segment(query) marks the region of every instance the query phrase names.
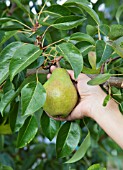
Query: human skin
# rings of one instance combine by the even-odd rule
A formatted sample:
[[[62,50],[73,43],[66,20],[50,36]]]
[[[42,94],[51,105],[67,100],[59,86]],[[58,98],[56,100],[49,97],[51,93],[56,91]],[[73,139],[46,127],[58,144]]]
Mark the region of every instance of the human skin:
[[[112,98],[105,107],[102,105],[105,97],[106,97],[106,95],[104,91],[102,90],[100,86],[92,86],[87,84],[87,82],[91,79],[86,75],[81,73],[75,81],[74,74],[75,73],[71,70],[68,70],[68,72],[72,80],[76,82],[76,87],[80,97],[79,102],[78,104],[70,114],[69,116],[64,119],[62,118],[55,118],[56,120],[65,121],[65,120],[70,121],[80,119],[82,119],[84,116],[89,117],[96,121],[100,126],[123,150],[123,116],[119,110],[118,105]],[[52,74],[53,70],[57,67],[52,66],[50,70]],[[48,79],[50,76],[50,74],[48,74]]]

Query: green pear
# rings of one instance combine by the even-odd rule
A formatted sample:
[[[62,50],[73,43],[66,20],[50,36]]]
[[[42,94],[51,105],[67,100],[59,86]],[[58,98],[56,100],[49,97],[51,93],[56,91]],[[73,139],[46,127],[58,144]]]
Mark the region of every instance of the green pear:
[[[77,92],[75,87],[72,82],[68,73],[65,69],[61,68],[56,68],[53,72],[49,79],[44,85],[44,87],[46,91],[46,101],[43,107],[43,108],[45,112],[53,117],[59,117],[57,116],[63,117],[63,118],[68,116],[69,114],[73,109],[76,105],[78,98]]]

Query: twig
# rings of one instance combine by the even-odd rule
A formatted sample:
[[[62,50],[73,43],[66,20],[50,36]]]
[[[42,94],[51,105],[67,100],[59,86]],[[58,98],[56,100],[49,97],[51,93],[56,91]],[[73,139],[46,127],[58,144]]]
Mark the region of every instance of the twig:
[[[110,77],[110,79],[106,81],[105,87],[107,83],[107,86],[109,83],[110,86],[114,86],[118,88],[123,88],[123,77]],[[27,70],[27,75],[25,76],[29,76],[33,74],[36,74],[36,69],[31,69]],[[44,70],[40,70],[39,69],[38,74],[42,73],[43,74],[48,74],[49,72],[49,70],[46,70],[42,69]],[[95,78],[98,74],[87,74],[87,76],[91,78],[91,79]]]

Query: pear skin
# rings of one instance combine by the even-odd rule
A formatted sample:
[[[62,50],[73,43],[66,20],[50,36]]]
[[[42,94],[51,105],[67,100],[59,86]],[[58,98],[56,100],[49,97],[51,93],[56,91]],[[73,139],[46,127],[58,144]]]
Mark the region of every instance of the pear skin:
[[[63,118],[68,116],[69,114],[73,109],[75,107],[78,100],[78,95],[75,87],[72,82],[68,73],[65,69],[61,68],[56,68],[53,72],[49,79],[48,80],[44,85],[45,91],[46,89],[46,99],[45,103],[43,107],[44,111],[53,117],[59,117],[57,116],[63,117]]]

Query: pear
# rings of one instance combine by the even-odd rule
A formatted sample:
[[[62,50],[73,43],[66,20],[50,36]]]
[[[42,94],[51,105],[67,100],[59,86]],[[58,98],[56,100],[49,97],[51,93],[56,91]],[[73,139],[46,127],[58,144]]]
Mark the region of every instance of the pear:
[[[46,91],[46,100],[44,105],[43,108],[46,113],[53,117],[61,117],[63,118],[68,116],[69,114],[73,109],[76,105],[78,98],[77,92],[75,87],[72,82],[68,73],[65,69],[61,68],[56,68],[53,72],[49,79],[44,85],[44,87]]]

